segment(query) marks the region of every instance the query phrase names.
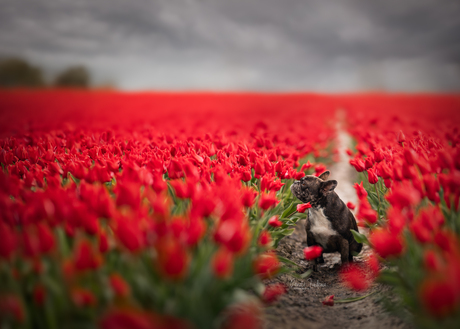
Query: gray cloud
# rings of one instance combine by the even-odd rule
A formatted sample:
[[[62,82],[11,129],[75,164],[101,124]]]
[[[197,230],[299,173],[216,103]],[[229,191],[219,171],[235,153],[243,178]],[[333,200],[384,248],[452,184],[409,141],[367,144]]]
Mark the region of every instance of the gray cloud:
[[[113,80],[124,89],[183,89],[295,91],[308,90],[329,92],[380,89],[395,91],[460,91],[460,2],[453,0],[364,1],[358,0],[314,1],[292,0],[182,0],[149,1],[145,0],[95,0],[69,1],[47,0],[0,0],[0,55],[21,55],[53,72],[75,63],[85,64],[91,69],[97,81]]]

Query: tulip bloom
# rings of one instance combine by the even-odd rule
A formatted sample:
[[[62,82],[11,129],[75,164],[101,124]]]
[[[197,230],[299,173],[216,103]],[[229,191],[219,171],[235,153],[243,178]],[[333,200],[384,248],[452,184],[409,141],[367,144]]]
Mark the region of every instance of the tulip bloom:
[[[304,256],[306,260],[312,260],[317,258],[321,256],[323,249],[319,246],[312,246],[304,248]]]
[[[304,163],[302,166],[300,171],[304,172],[311,168],[313,165],[309,162],[311,161],[307,161],[307,163]]]
[[[264,247],[268,246],[271,244],[272,240],[271,236],[269,232],[265,230],[262,230],[262,231],[260,234],[258,241],[259,246]]]
[[[277,215],[273,216],[269,219],[268,224],[273,227],[279,227],[283,225],[283,222],[279,221],[279,216],[275,216]]]
[[[403,132],[400,130],[397,135],[397,142],[402,145],[403,145],[403,144],[406,140],[406,138]]]
[[[303,213],[308,209],[312,207],[310,203],[308,202],[309,203],[302,204],[298,204],[296,209],[299,213]]]
[[[323,305],[330,306],[334,306],[334,295],[329,295],[331,296],[327,296],[322,302]]]
[[[440,271],[442,266],[439,258],[436,252],[432,250],[426,250],[424,254],[424,261],[425,269],[426,267],[429,271],[436,272]]]
[[[363,186],[363,182],[359,183],[361,184],[356,183],[355,182],[354,187],[357,193],[359,199],[362,199],[367,198],[367,191],[365,190]]]
[[[226,316],[226,320],[222,328],[223,329],[231,329],[250,328],[259,329],[263,328],[263,320],[262,314],[263,314],[261,306],[257,303],[250,301],[231,306],[229,309],[225,311]]]
[[[246,189],[244,189],[242,193],[242,202],[244,206],[249,208],[253,206],[257,192],[250,188]]]
[[[166,278],[175,280],[184,278],[187,273],[188,267],[190,260],[188,252],[182,244],[178,241],[170,237],[165,237],[158,242],[156,246],[158,257],[157,255],[157,259],[160,271]]]
[[[400,236],[398,236],[385,229],[378,229],[373,231],[369,238],[370,243],[377,254],[383,258],[393,257],[393,256],[397,257],[402,253],[403,249],[403,242]]]
[[[97,301],[97,300],[93,293],[89,290],[81,288],[74,288],[71,292],[71,298],[74,304],[78,307],[87,307],[96,305]]]
[[[77,245],[74,257],[74,265],[76,270],[84,271],[90,269],[95,269],[99,267],[102,261],[102,260],[95,252],[91,242],[85,239],[80,241]]]
[[[211,261],[213,273],[219,278],[221,279],[230,277],[233,271],[234,256],[226,247],[222,247],[215,253]]]
[[[367,277],[365,272],[363,268],[356,264],[352,263],[343,267],[339,273],[340,278],[346,286],[354,290],[359,291],[363,291],[368,289],[370,285],[370,281]]]
[[[355,204],[354,204],[351,202],[347,202],[347,207],[352,210],[354,210],[356,208]]]
[[[16,249],[17,244],[17,240],[15,234],[15,233],[11,227],[0,220],[0,257],[2,257],[8,259],[12,256]]]
[[[286,286],[282,283],[277,283],[275,284],[267,285],[263,294],[262,299],[266,304],[270,304],[278,300],[281,296],[287,292],[287,290]]]
[[[370,184],[376,184],[378,182],[378,178],[375,172],[375,169],[368,169],[367,174],[368,172],[368,180]]]
[[[115,308],[117,309],[112,309],[101,317],[98,322],[98,328],[105,329],[122,329],[126,328],[139,329],[146,329],[157,328],[160,321],[164,324],[156,315],[151,312],[146,312],[133,308]]]
[[[279,202],[279,201],[276,197],[275,193],[271,192],[269,193],[263,193],[260,195],[259,206],[261,208],[265,210],[266,210],[277,205]]]
[[[26,314],[25,311],[24,306],[20,297],[16,295],[10,294],[0,295],[0,319],[3,319],[7,317],[12,317],[15,321],[19,323],[24,323]]]
[[[280,269],[281,265],[276,255],[272,252],[268,252],[258,256],[254,262],[253,266],[254,268],[254,272],[259,275],[262,279],[266,279],[271,278],[276,275]]]
[[[115,274],[110,275],[109,279],[110,285],[116,296],[121,297],[127,297],[130,293],[130,288],[128,284],[123,278],[122,276],[117,273],[113,273]]]
[[[430,314],[439,319],[445,317],[454,312],[458,303],[458,297],[456,294],[454,286],[456,283],[445,280],[432,278],[427,278],[422,284],[419,291],[421,301],[425,308]]]
[[[349,163],[354,167],[357,172],[362,172],[366,169],[365,166],[364,162],[360,159],[358,158],[353,159],[349,160]]]

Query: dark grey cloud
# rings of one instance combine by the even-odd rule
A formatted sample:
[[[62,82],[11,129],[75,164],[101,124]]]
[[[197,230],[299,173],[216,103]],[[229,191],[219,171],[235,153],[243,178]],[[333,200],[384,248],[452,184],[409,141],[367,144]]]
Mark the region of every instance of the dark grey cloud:
[[[388,1],[338,0],[333,1],[277,0],[128,0],[85,0],[77,1],[39,0],[0,0],[0,55],[21,55],[46,68],[51,73],[71,64],[81,63],[90,67],[97,81],[112,80],[124,89],[183,89],[297,91],[301,90],[328,91],[349,91],[375,89],[398,91],[460,91],[460,2],[456,0],[426,0]]]

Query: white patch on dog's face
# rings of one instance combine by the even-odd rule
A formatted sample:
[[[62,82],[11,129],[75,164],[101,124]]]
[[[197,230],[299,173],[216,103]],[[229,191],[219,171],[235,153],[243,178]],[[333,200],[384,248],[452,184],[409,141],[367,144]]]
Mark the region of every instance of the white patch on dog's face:
[[[334,230],[333,230],[330,222],[327,218],[324,213],[324,208],[311,208],[308,209],[309,213],[308,220],[310,224],[310,231],[314,238],[316,242],[320,244],[325,249],[330,236],[340,235]]]

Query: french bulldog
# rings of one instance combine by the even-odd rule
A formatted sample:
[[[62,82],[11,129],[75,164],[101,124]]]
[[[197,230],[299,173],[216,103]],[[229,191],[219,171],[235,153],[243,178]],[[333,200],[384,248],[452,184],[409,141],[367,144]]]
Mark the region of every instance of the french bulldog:
[[[308,208],[308,215],[306,224],[307,244],[309,246],[320,245],[323,249],[323,253],[340,252],[342,265],[353,261],[353,254],[358,254],[362,248],[362,243],[357,243],[354,238],[350,230],[358,231],[358,227],[354,216],[348,208],[335,192],[334,190],[338,184],[336,180],[328,180],[330,172],[326,171],[318,177],[311,175],[307,175],[295,182],[291,186],[291,190],[294,195],[304,203],[310,202],[312,208]],[[323,254],[313,261],[313,270],[317,272],[317,263],[324,263]]]

